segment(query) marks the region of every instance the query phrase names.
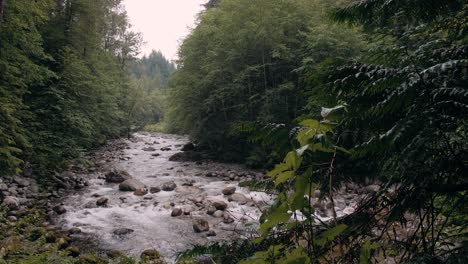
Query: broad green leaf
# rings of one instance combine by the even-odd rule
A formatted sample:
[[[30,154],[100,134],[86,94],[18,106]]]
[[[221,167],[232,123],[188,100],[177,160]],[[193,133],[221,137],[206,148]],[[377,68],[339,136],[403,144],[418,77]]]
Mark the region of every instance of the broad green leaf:
[[[327,242],[332,241],[344,231],[347,229],[347,225],[343,224],[341,224],[324,232],[316,239],[315,244],[318,246],[323,247]]]
[[[277,186],[282,183],[283,183],[288,180],[294,177],[295,173],[294,171],[288,171],[281,173],[277,178],[275,182],[275,186]]]
[[[286,255],[278,261],[278,263],[291,264],[303,264],[310,263],[310,262],[306,253],[300,248],[296,248],[296,249],[286,253]]]
[[[260,231],[262,234],[266,234],[269,230],[271,228],[281,223],[284,223],[290,220],[291,216],[291,213],[287,213],[289,209],[287,203],[284,203],[277,207],[272,207],[269,212],[264,223],[262,223],[260,227]]]

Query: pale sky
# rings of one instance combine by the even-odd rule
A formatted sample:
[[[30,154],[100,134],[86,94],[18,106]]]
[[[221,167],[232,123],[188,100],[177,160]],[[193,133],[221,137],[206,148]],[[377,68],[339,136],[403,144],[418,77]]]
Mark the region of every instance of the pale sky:
[[[171,60],[176,59],[178,46],[184,38],[190,32],[190,28],[193,28],[197,13],[203,9],[202,5],[208,0],[124,0],[124,2],[130,21],[135,31],[141,32],[146,43],[142,48],[142,54],[148,54],[152,49],[157,50],[161,50],[165,57]]]

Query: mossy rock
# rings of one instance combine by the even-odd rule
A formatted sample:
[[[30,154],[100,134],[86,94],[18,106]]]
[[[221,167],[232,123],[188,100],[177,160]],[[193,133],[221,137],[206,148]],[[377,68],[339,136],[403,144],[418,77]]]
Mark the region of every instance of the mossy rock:
[[[97,256],[89,255],[83,255],[85,256],[81,256],[78,261],[78,264],[104,264],[108,263],[107,261]]]
[[[150,263],[158,264],[162,264],[165,263],[159,251],[153,249],[150,249],[143,251],[140,256],[141,259],[143,263],[147,263],[150,261],[151,261]]]

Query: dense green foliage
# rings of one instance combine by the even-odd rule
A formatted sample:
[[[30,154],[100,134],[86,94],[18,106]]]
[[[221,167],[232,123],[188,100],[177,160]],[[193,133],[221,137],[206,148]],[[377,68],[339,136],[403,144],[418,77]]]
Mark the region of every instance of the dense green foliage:
[[[210,1],[207,11],[200,15],[199,23],[180,49],[180,67],[175,75],[172,95],[171,124],[173,129],[186,132],[219,156],[235,151],[243,153],[248,163],[254,160],[264,164],[284,155],[284,160],[269,173],[278,193],[275,204],[262,216],[261,241],[285,235],[290,239],[273,242],[267,250],[257,252],[244,263],[381,263],[389,259],[401,263],[466,263],[467,217],[466,205],[468,150],[466,131],[468,111],[467,32],[467,6],[465,1],[408,1],[385,0],[339,1],[334,6],[322,1]],[[349,180],[356,182],[373,181],[380,184],[381,189],[364,199],[356,212],[345,218],[322,223],[314,215],[314,201],[309,198],[317,188],[321,188],[323,196],[333,204],[333,191]],[[407,225],[414,225],[414,230],[404,235]],[[237,257],[246,254],[244,249]]]
[[[332,65],[344,59],[359,55],[362,45],[361,36],[351,29],[324,22],[326,14],[327,1],[226,1],[220,2],[200,15],[198,25],[181,46],[178,63],[179,67],[173,79],[174,88],[170,97],[171,103],[167,120],[172,130],[186,132],[222,158],[231,161],[237,157],[228,154],[237,152],[243,155],[250,152],[250,148],[245,149],[246,139],[244,135],[239,135],[237,129],[241,124],[251,127],[256,124],[281,123],[289,126],[296,117],[309,113],[306,93],[312,92],[307,89],[307,82],[312,82],[317,68],[324,65]]]
[[[131,84],[126,72],[128,65],[138,53],[141,38],[139,34],[132,32],[120,0],[96,1],[85,1],[71,0],[55,1],[49,0],[35,1],[8,0],[3,2],[3,18],[0,23],[0,169],[3,174],[14,174],[26,169],[33,168],[37,174],[44,174],[49,170],[59,168],[68,160],[77,156],[83,150],[105,142],[107,138],[120,136],[150,119],[142,116],[150,111],[142,101],[148,99],[140,87]]]

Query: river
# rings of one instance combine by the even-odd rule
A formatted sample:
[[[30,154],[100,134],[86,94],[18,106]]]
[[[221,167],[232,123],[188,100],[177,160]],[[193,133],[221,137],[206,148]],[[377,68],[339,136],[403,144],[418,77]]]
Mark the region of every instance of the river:
[[[183,145],[189,142],[188,137],[156,133],[137,133],[131,140],[121,140],[118,154],[109,158],[103,153],[94,162],[101,164],[100,169],[86,176],[90,186],[76,193],[70,193],[62,202],[68,212],[59,217],[59,223],[65,228],[81,228],[81,236],[92,237],[104,249],[117,250],[127,254],[137,256],[146,249],[157,249],[168,261],[173,261],[179,252],[186,250],[197,244],[205,244],[216,241],[223,241],[250,236],[256,232],[261,211],[271,204],[273,199],[272,195],[262,192],[255,192],[238,186],[239,181],[264,177],[260,172],[249,170],[239,165],[225,164],[210,162],[173,162],[168,159],[180,151]],[[165,183],[173,181],[177,186],[174,191],[164,191],[138,196],[130,192],[119,191],[119,184],[107,183],[104,178],[104,174],[112,169],[125,170],[134,178],[145,184],[148,188],[161,186]],[[194,232],[193,224],[197,219],[207,220],[211,232]],[[209,215],[207,212],[214,202],[223,202],[227,204],[226,210]],[[228,187],[236,187],[235,196],[223,195],[223,190]],[[97,206],[96,201],[103,198],[108,200],[105,206]],[[181,216],[170,216],[174,210],[179,208],[183,211]]]

